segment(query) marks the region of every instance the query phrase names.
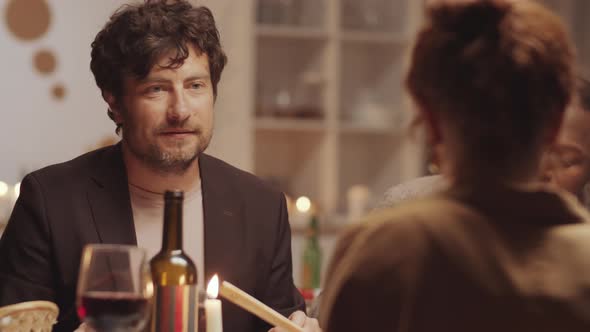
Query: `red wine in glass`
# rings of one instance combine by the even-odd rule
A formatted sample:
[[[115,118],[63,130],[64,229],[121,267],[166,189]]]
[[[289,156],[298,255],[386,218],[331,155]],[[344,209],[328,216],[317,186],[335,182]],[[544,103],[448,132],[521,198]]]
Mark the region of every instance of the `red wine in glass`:
[[[82,295],[81,301],[81,305],[78,309],[79,316],[91,327],[98,331],[139,331],[144,327],[149,316],[149,303],[147,298],[131,293],[109,292],[91,292]]]
[[[77,305],[79,318],[96,332],[132,332],[141,331],[147,324],[151,311],[151,299],[153,292],[153,284],[151,280],[151,274],[147,263],[145,250],[133,246],[113,244],[90,244],[85,247],[82,255],[78,282],[77,297]]]

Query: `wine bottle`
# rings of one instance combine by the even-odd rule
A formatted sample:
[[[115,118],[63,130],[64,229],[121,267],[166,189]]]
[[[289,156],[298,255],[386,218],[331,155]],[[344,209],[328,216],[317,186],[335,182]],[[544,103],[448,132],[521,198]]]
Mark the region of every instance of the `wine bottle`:
[[[183,201],[184,195],[182,191],[166,191],[165,196],[163,236],[161,251],[150,260],[150,264],[154,287],[154,298],[151,332],[190,332],[197,331],[197,269],[194,263],[183,251],[182,237],[183,211]]]
[[[308,230],[307,241],[303,255],[303,281],[302,285],[304,289],[312,290],[320,288],[321,274],[321,253],[318,240],[318,218],[314,215],[311,219]]]

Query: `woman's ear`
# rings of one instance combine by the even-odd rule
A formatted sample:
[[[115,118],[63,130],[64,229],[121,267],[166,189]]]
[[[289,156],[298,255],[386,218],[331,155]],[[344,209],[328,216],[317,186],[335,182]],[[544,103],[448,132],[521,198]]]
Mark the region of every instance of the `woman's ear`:
[[[425,125],[427,143],[431,146],[436,146],[441,144],[443,139],[442,135],[441,124],[436,115],[427,109],[420,107],[419,111]]]

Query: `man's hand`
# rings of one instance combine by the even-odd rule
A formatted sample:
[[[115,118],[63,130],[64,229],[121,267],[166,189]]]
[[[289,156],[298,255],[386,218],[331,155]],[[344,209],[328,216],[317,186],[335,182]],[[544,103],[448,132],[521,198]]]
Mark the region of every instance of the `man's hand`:
[[[288,318],[298,326],[302,327],[304,332],[322,332],[317,319],[307,317],[305,313],[301,311],[296,311]],[[280,327],[276,327],[269,330],[269,332],[288,332]]]

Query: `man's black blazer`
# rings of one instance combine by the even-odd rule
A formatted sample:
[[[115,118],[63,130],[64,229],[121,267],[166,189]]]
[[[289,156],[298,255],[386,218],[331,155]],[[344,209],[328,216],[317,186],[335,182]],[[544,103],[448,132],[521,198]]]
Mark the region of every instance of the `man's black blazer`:
[[[59,322],[54,331],[73,331],[79,324],[75,308],[75,294],[81,253],[84,245],[91,243],[136,244],[136,238],[126,172],[122,157],[121,146],[119,144],[88,153],[68,162],[47,167],[27,175],[22,181],[20,195],[0,242],[0,305],[32,300],[51,300],[60,306]],[[254,176],[233,167],[213,157],[203,154],[199,158],[203,198],[206,280],[216,273],[285,315],[304,307],[303,299],[293,284],[290,230],[284,195],[270,188]],[[230,303],[223,302],[224,331],[265,331],[269,328],[258,319]]]

